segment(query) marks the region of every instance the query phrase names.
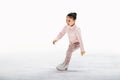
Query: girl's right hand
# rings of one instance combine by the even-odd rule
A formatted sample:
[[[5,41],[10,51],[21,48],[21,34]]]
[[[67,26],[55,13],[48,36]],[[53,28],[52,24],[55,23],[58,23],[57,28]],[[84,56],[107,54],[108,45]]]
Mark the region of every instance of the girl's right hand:
[[[82,57],[85,53],[85,51],[81,51],[81,52]]]
[[[53,40],[53,44],[56,45],[54,44],[58,41],[57,40]]]

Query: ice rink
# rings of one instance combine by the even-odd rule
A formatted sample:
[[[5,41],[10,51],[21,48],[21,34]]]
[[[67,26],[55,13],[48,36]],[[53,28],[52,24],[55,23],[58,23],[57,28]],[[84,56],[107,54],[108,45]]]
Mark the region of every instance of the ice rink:
[[[120,0],[0,0],[0,80],[120,80],[120,36],[119,38],[120,30]],[[76,50],[73,54],[68,70],[61,72],[56,70],[56,66],[64,60],[67,48],[69,43],[67,34],[61,40],[56,43],[56,45],[52,45],[52,42],[54,39],[66,24],[66,15],[71,12],[77,12],[77,17],[76,24],[79,28],[80,26],[82,38],[86,53],[83,57],[80,54],[80,50]]]
[[[95,56],[95,54],[88,53],[84,56],[80,56],[78,52],[77,50],[73,55],[70,63],[68,71],[57,71],[55,67],[62,61],[64,55],[59,53],[55,55],[55,52],[50,54],[54,54],[54,57],[46,54],[40,55],[40,53],[23,53],[15,54],[17,53],[12,54],[8,54],[8,56],[6,56],[0,55],[0,80],[120,80],[120,55],[116,54],[117,55],[101,54],[97,54],[97,52]],[[47,57],[46,59],[45,56],[49,56],[49,58]],[[44,58],[42,58],[43,56]]]

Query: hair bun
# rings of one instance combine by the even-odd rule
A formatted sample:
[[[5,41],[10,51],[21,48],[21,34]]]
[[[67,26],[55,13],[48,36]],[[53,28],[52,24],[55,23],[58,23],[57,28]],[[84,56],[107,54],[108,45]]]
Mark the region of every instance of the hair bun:
[[[73,14],[76,16],[77,16],[77,13],[74,12]]]
[[[72,12],[70,13],[66,16],[70,16],[69,17],[74,19],[75,21],[77,17],[77,13],[76,12]]]

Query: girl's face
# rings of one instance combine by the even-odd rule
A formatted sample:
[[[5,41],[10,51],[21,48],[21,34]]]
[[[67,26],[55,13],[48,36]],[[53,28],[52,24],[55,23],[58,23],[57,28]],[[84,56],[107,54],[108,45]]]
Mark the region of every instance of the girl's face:
[[[75,24],[75,20],[74,20],[68,16],[67,15],[66,20],[67,25],[72,26]]]

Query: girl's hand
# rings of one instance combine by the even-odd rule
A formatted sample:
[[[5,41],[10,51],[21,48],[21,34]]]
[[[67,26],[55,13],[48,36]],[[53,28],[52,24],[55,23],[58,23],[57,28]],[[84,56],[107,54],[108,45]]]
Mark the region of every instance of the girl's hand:
[[[53,44],[56,45],[54,44],[58,41],[57,40],[53,40]]]
[[[85,53],[85,51],[81,51],[81,52],[82,57]]]

